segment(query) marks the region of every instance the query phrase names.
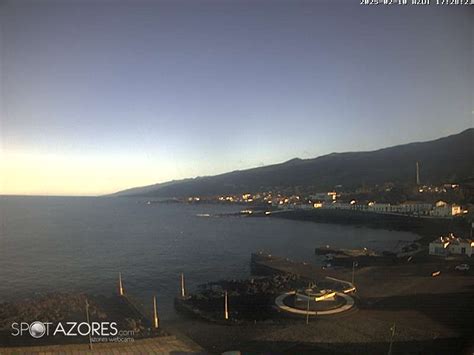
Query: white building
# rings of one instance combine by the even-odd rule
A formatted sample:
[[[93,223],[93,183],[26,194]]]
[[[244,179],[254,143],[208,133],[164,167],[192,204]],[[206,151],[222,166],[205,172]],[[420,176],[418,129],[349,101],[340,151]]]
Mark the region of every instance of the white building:
[[[368,204],[368,209],[366,210],[378,213],[387,213],[391,212],[391,205],[387,203],[378,203],[372,202]]]
[[[429,214],[432,208],[432,205],[428,203],[422,202],[412,201],[408,201],[397,205],[395,205],[391,207],[391,211],[395,213],[412,214],[421,215],[425,215]]]
[[[331,202],[336,200],[339,195],[335,191],[331,191],[329,192],[324,192],[316,193],[312,195],[309,196],[309,199],[315,202],[319,201],[320,202]]]
[[[470,257],[473,253],[474,246],[474,242],[469,239],[457,238],[457,239],[449,243],[448,248],[448,250],[450,254],[459,255],[466,255]]]
[[[439,255],[443,256],[452,255],[465,255],[470,257],[474,252],[474,241],[467,239],[460,238],[455,236],[452,233],[447,236],[443,236],[438,238],[429,244],[429,255]]]
[[[429,243],[429,254],[432,255],[438,255],[445,256],[449,253],[447,248],[449,244],[449,237],[440,237],[435,240]]]
[[[353,207],[351,204],[347,203],[332,201],[334,202],[326,204],[325,203],[324,208],[335,209],[345,209],[345,210],[349,209],[353,209]]]
[[[435,206],[431,212],[432,217],[433,216],[440,217],[450,217],[462,214],[462,211],[461,206],[454,204],[449,204],[445,202],[440,200],[440,201],[436,202]]]
[[[309,210],[313,208],[313,206],[311,204],[307,203],[303,203],[299,204],[296,204],[295,207],[297,209],[305,210]]]

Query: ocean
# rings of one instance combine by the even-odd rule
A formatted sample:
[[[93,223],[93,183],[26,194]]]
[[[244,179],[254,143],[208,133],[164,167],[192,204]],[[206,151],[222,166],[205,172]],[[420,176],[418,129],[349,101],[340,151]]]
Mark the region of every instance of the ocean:
[[[177,317],[173,307],[173,299],[179,293],[181,271],[185,274],[187,288],[191,290],[200,284],[227,278],[244,278],[249,276],[251,252],[260,250],[297,260],[315,263],[319,262],[314,254],[314,247],[328,244],[335,247],[365,247],[378,250],[392,249],[402,240],[418,239],[414,233],[289,220],[270,217],[256,218],[218,215],[239,212],[244,207],[236,205],[188,204],[161,203],[147,204],[146,199],[110,197],[23,197],[1,196],[0,204],[0,302],[39,297],[51,292],[82,292],[95,295],[110,295],[116,292],[118,273],[121,272],[126,293],[146,307],[153,295],[157,296],[159,312],[162,319],[173,319]]]

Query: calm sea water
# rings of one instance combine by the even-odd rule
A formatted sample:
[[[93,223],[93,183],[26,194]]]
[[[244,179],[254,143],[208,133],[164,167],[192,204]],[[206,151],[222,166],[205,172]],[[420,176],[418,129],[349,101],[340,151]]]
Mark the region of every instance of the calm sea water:
[[[124,285],[128,293],[146,305],[156,293],[162,318],[174,318],[173,298],[179,291],[179,274],[184,271],[188,287],[192,288],[201,283],[224,278],[240,278],[249,276],[250,253],[261,250],[303,261],[315,262],[314,247],[329,244],[336,247],[367,247],[377,249],[391,249],[401,240],[412,240],[418,237],[411,233],[296,221],[273,218],[218,217],[201,217],[197,215],[208,213],[212,215],[239,211],[241,206],[166,204],[147,205],[143,199],[125,198],[63,197],[0,197],[0,302],[27,297],[37,297],[48,292],[63,291],[74,291],[109,295],[115,292],[118,272],[122,272]]]

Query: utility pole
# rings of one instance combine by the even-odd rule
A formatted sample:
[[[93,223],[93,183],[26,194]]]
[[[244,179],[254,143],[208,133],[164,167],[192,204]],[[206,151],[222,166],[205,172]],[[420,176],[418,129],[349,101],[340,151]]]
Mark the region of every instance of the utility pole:
[[[357,261],[353,261],[352,266],[352,275],[351,282],[354,287],[355,270],[356,262]]]
[[[395,335],[396,327],[395,322],[391,328],[390,327],[391,332],[391,336],[389,348],[388,355],[392,355],[392,349],[394,337]]]
[[[306,319],[306,323],[308,326],[309,322],[309,316],[310,302],[310,298],[308,294],[307,296],[307,306]]]
[[[310,282],[306,291],[307,301],[306,319],[306,323],[308,326],[309,322],[309,318],[310,302],[310,295],[312,290],[311,286],[311,282]]]
[[[89,326],[91,326],[90,323],[89,310],[89,306],[87,298],[85,302],[86,308],[86,319]],[[89,332],[89,348],[92,352],[92,345],[91,332]]]
[[[416,165],[416,181],[418,187],[420,184],[420,178],[419,167],[419,163],[417,160]]]

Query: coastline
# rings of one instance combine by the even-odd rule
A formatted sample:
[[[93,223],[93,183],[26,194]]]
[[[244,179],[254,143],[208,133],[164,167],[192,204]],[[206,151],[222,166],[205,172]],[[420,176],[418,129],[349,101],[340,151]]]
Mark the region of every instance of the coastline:
[[[355,211],[339,210],[316,209],[314,210],[296,210],[282,211],[277,213],[273,213],[268,217],[275,218],[280,218],[312,222],[315,223],[327,223],[345,225],[350,225],[380,229],[413,232],[421,237],[417,241],[425,245],[429,244],[432,240],[441,235],[452,233],[461,237],[469,237],[469,224],[465,219],[461,218],[444,219],[438,218],[421,218],[410,216]]]

